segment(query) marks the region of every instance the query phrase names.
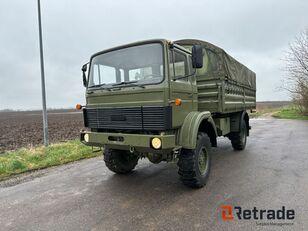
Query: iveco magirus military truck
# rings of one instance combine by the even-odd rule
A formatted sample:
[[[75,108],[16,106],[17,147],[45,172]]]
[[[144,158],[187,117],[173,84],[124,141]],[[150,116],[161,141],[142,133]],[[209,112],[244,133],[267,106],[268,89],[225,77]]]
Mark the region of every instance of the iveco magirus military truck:
[[[181,181],[187,186],[199,188],[205,185],[210,172],[211,160],[211,147],[217,147],[217,136],[223,136],[229,138],[234,149],[241,150],[245,148],[250,126],[247,111],[256,108],[256,78],[255,73],[237,61],[220,48],[205,41],[189,39],[174,41],[158,39],[138,42],[109,49],[97,53],[92,56],[89,63],[82,67],[83,75],[83,82],[86,89],[86,105],[82,106],[78,104],[76,107],[83,110],[85,129],[81,131],[81,142],[90,146],[103,147],[105,165],[112,171],[121,174],[126,174],[133,170],[140,158],[147,158],[154,164],[164,161],[171,162],[177,162]]]

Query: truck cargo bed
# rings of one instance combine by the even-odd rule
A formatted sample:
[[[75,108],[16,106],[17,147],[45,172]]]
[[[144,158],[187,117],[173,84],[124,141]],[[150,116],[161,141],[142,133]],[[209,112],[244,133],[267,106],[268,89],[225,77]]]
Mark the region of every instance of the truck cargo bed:
[[[198,92],[198,111],[210,111],[213,113],[226,113],[252,109],[256,107],[256,101],[255,90],[250,88],[228,80],[224,78],[197,78]]]
[[[187,40],[179,40],[174,42],[190,50],[193,45],[201,45],[203,48],[203,68],[197,70],[196,77],[198,92],[198,111],[211,111],[211,113],[228,113],[256,108],[256,77],[255,73],[229,55],[222,49],[210,43],[199,40],[185,39]]]

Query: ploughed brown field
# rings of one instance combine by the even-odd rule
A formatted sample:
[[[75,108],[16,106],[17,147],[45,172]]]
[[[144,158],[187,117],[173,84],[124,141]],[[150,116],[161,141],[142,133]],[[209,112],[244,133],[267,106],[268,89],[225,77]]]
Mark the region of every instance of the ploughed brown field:
[[[0,153],[10,150],[14,150],[23,147],[29,147],[43,144],[43,132],[42,111],[14,111],[12,112],[0,112]],[[48,112],[48,126],[50,143],[61,142],[78,138],[80,129],[83,129],[83,118],[82,113],[75,110],[53,110]]]
[[[14,150],[23,147],[29,147],[43,144],[42,117],[42,111],[16,111],[6,112],[0,111],[0,153],[10,150]],[[84,128],[83,125],[83,118],[82,113],[75,110],[53,110],[48,112],[49,139],[51,143],[61,142],[78,138],[80,129]],[[289,102],[275,102],[257,102],[257,111],[260,111],[272,108],[278,108],[291,103]]]

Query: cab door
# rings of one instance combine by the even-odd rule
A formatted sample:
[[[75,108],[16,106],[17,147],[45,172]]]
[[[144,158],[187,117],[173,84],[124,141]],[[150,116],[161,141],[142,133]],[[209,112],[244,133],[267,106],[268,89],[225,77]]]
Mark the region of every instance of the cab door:
[[[169,64],[170,98],[170,103],[172,106],[172,125],[173,129],[182,125],[184,120],[188,113],[196,109],[196,102],[197,92],[195,76],[194,77],[190,53],[186,52],[175,47],[169,49]],[[181,105],[176,105],[176,101],[181,101]]]

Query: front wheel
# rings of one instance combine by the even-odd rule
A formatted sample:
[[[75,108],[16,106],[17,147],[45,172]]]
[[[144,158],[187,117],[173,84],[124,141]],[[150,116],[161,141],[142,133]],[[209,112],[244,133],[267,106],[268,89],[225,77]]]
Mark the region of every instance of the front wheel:
[[[106,147],[104,151],[104,159],[105,163],[109,170],[113,171],[113,172],[121,174],[125,174],[130,172],[134,169],[138,162],[138,156],[128,151],[122,150],[111,149],[107,147]]]
[[[199,188],[204,187],[206,183],[210,172],[211,160],[211,155],[210,151],[211,147],[211,143],[209,138],[207,134],[199,132],[197,139],[197,144],[195,149],[182,149],[179,158],[178,164],[179,168],[179,172],[180,178],[184,185],[194,188]]]

